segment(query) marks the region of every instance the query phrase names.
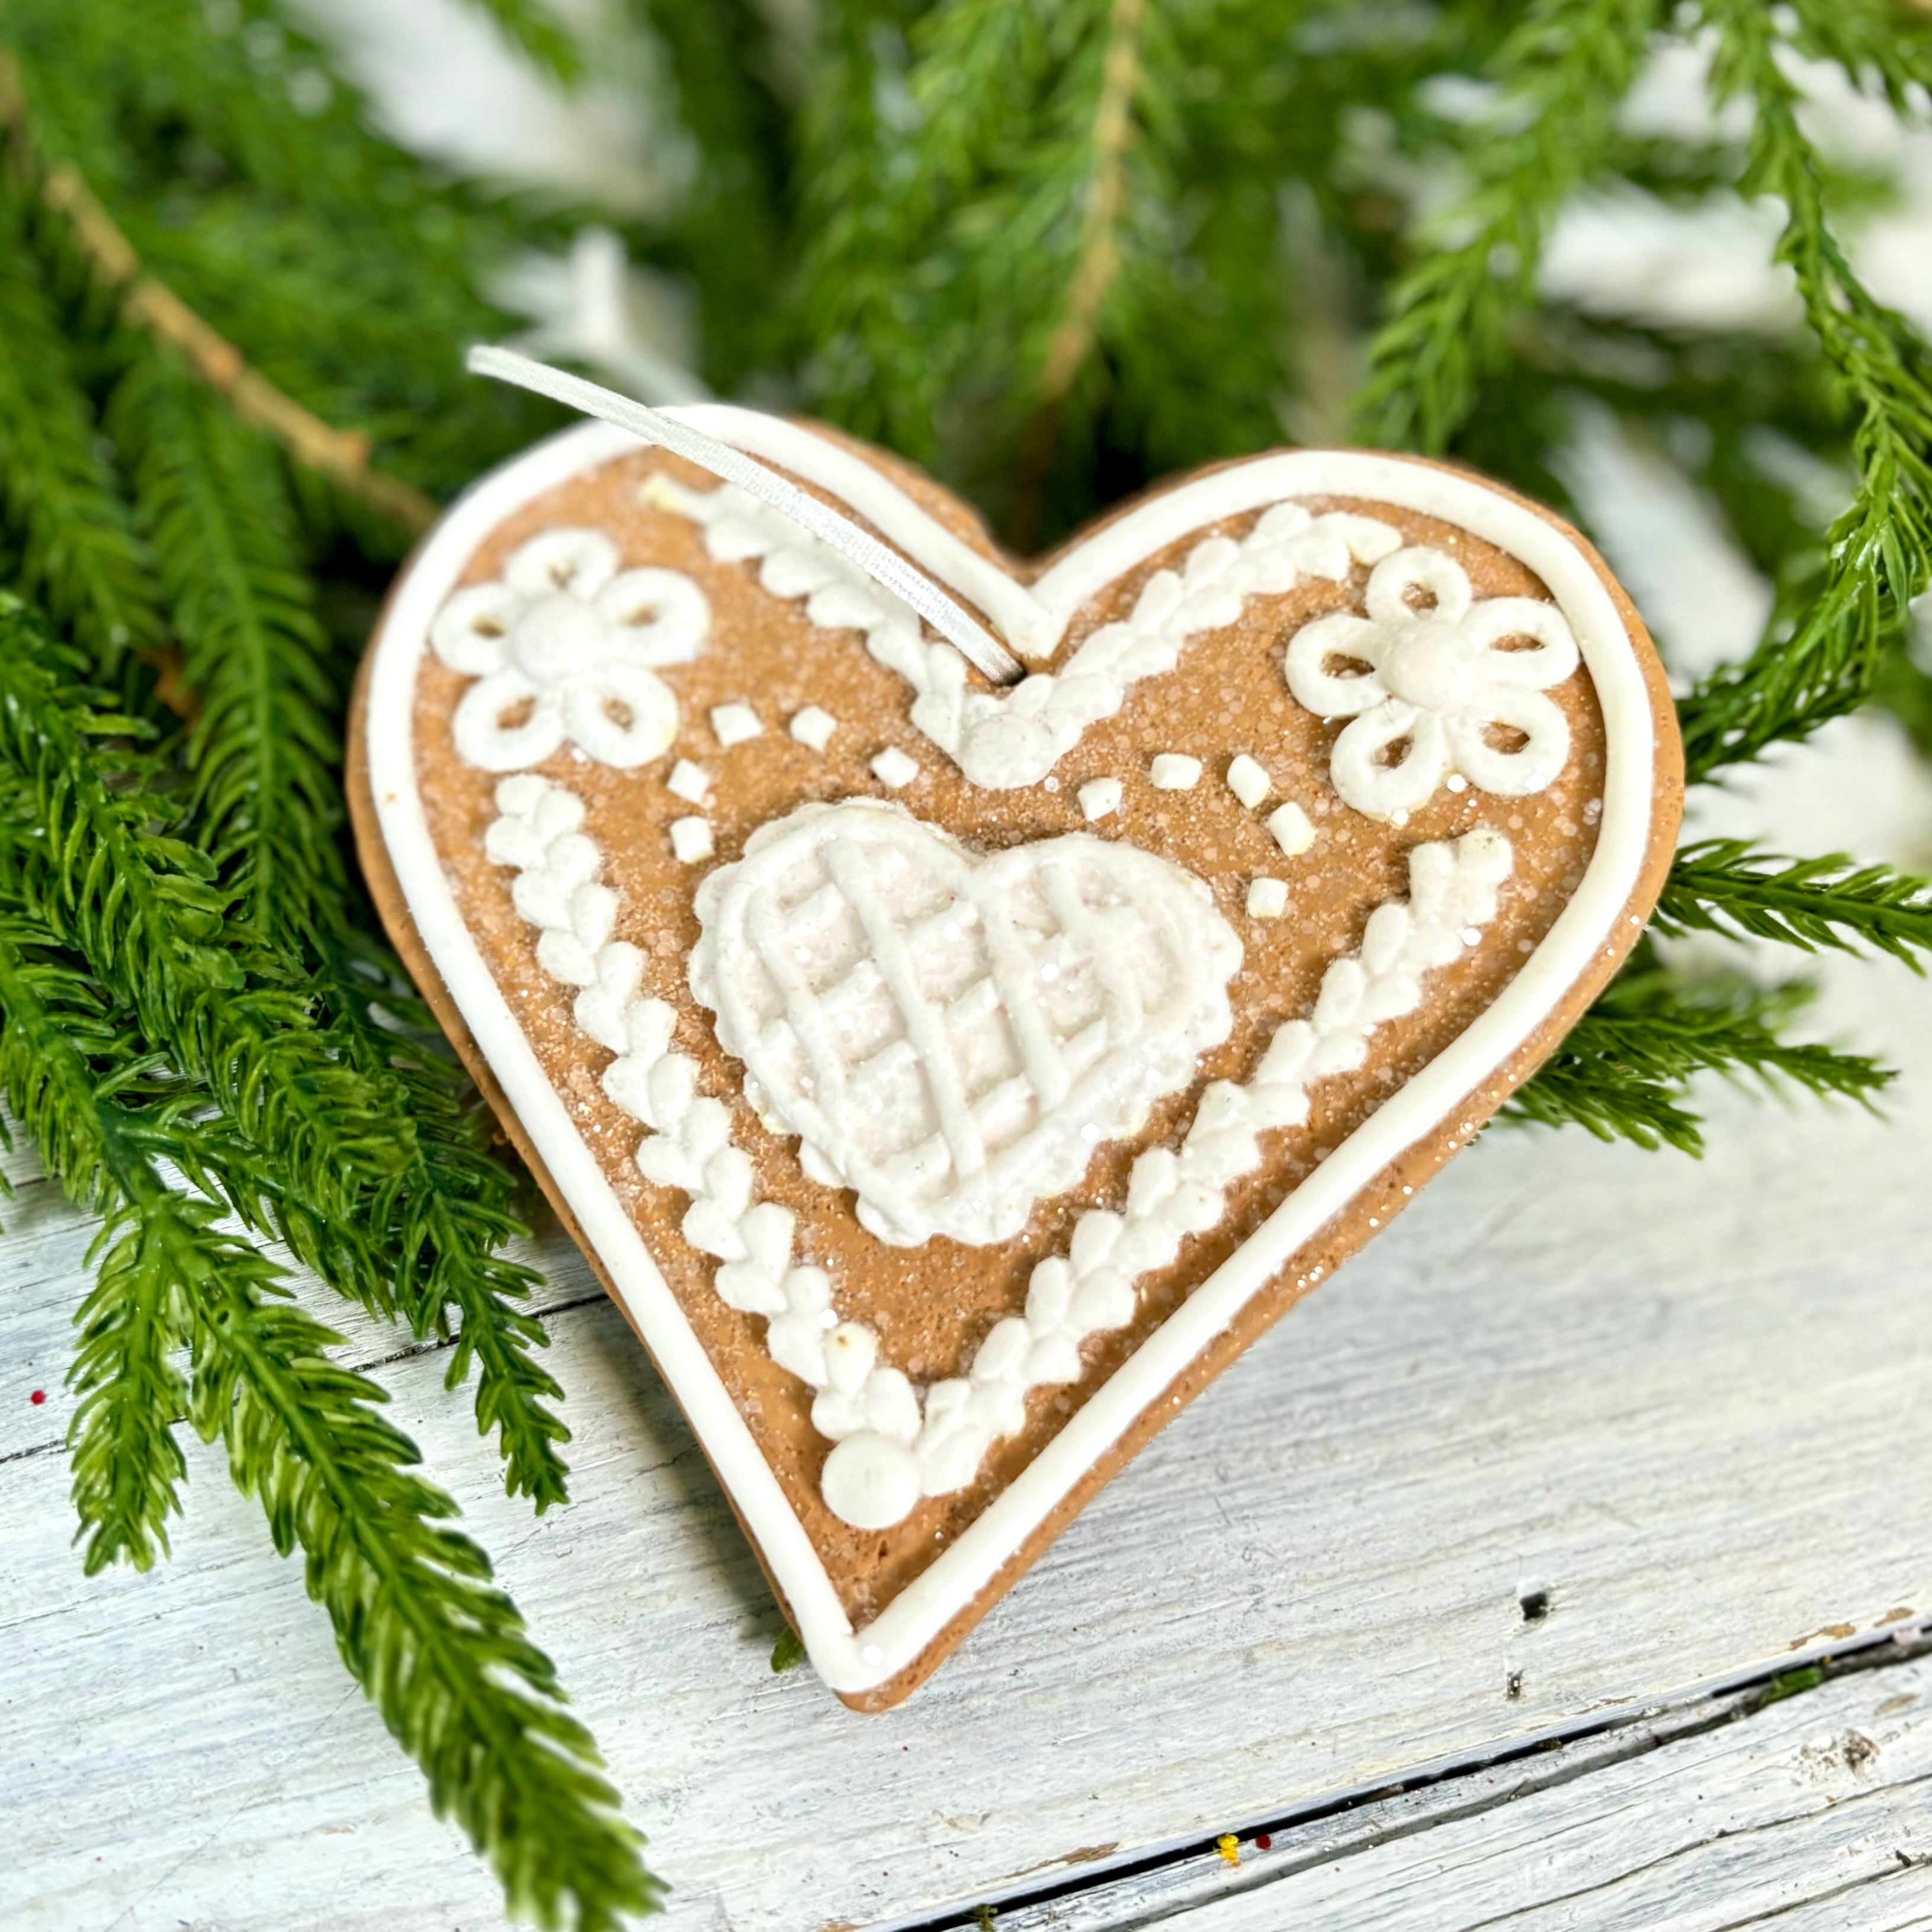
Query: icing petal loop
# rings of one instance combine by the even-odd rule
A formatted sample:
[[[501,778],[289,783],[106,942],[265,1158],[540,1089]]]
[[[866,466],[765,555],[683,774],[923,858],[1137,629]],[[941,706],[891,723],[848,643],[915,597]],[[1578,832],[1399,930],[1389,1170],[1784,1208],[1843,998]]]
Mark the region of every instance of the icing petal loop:
[[[1323,718],[1348,718],[1331,752],[1330,778],[1343,802],[1366,815],[1382,819],[1424,806],[1452,770],[1495,795],[1517,797],[1542,790],[1561,772],[1570,753],[1569,728],[1562,711],[1544,691],[1571,675],[1580,659],[1568,622],[1553,604],[1519,596],[1476,600],[1462,567],[1442,550],[1411,545],[1384,557],[1372,570],[1366,592],[1366,617],[1340,613],[1305,624],[1290,641],[1283,664],[1286,681],[1298,702]],[[1498,727],[1522,741],[1505,747],[1494,742]]]
[[[662,755],[671,745],[679,720],[676,699],[656,670],[695,657],[710,628],[710,606],[698,585],[683,573],[654,567],[619,572],[616,547],[599,531],[559,528],[540,533],[512,553],[499,580],[465,587],[449,598],[431,626],[431,645],[445,664],[478,679],[456,707],[452,724],[457,751],[466,762],[488,772],[514,772],[542,762],[568,742],[603,765],[628,770]]]

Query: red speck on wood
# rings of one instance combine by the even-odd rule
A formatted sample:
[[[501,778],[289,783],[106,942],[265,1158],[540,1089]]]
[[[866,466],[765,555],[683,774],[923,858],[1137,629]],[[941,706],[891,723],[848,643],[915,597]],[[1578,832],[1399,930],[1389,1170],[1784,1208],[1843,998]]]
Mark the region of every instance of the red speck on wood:
[[[36,1406],[44,1404],[46,1399],[45,1390],[36,1389],[31,1392],[29,1402]]]

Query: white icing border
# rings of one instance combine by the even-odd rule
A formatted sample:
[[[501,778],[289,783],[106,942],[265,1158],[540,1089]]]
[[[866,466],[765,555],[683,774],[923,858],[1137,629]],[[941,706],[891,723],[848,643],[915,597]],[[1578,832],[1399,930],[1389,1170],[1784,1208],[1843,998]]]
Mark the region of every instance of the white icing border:
[[[372,793],[388,856],[420,938],[522,1125],[596,1249],[783,1591],[817,1671],[835,1691],[863,1694],[900,1672],[969,1604],[1078,1482],[1298,1250],[1396,1156],[1445,1118],[1527,1041],[1609,938],[1641,873],[1651,829],[1656,748],[1646,681],[1613,599],[1582,552],[1539,514],[1470,478],[1404,458],[1360,452],[1288,452],[1236,464],[1149,500],[1070,550],[1032,586],[1032,601],[1059,620],[1142,558],[1204,525],[1292,496],[1353,496],[1441,518],[1510,554],[1541,578],[1573,627],[1605,718],[1606,766],[1598,844],[1580,886],[1545,938],[1492,1006],[1334,1151],[1100,1388],[989,1508],[870,1624],[855,1632],[800,1520],[500,992],[461,916],[431,838],[415,777],[414,694],[430,623],[476,549],[510,514],[572,477],[636,451],[636,440],[611,426],[591,423],[565,430],[483,478],[452,506],[405,572],[372,643],[364,719]],[[680,412],[705,429],[835,490],[855,458],[800,426],[717,405]],[[902,495],[888,530],[928,568],[946,576],[919,529],[932,520]]]

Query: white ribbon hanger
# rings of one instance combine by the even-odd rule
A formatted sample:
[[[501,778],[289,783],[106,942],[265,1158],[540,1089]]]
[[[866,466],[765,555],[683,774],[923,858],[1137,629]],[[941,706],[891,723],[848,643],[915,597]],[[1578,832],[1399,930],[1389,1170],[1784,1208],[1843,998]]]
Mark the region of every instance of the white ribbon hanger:
[[[466,362],[470,370],[527,388],[621,428],[651,445],[665,448],[776,509],[854,564],[932,626],[982,673],[999,685],[1016,683],[1023,674],[1022,664],[935,582],[850,520],[753,458],[669,414],[510,349],[480,345],[470,350]]]

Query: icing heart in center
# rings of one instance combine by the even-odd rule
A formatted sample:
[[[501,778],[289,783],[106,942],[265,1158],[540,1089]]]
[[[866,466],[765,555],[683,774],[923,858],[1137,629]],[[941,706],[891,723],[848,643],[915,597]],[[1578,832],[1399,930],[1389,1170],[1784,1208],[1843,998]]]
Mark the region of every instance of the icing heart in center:
[[[719,1042],[747,1069],[746,1096],[773,1128],[800,1136],[802,1164],[814,1180],[856,1190],[860,1221],[882,1240],[912,1246],[938,1234],[980,1246],[1018,1234],[1035,1204],[1078,1181],[1097,1146],[1137,1131],[1152,1103],[1190,1082],[1200,1052],[1226,1040],[1232,1022],[1226,984],[1241,963],[1241,946],[1202,884],[1169,860],[1120,843],[1074,834],[980,856],[893,806],[856,799],[803,807],[754,835],[740,861],[710,875],[696,896],[702,934],[689,964],[693,994],[716,1014]]]

